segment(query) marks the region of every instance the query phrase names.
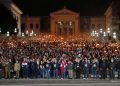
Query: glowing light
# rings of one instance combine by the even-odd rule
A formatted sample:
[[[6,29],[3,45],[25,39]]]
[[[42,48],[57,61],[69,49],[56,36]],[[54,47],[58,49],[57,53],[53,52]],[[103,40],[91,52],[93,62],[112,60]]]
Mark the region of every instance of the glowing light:
[[[103,34],[104,38],[106,36],[106,32],[104,32]]]
[[[15,27],[14,32],[17,33],[17,28],[16,29]]]
[[[0,34],[2,31],[1,30],[1,26],[0,29]]]
[[[8,30],[7,32],[7,36],[10,36],[10,34]]]
[[[100,33],[104,32],[102,31],[104,30],[100,29]]]
[[[108,28],[107,31],[107,33],[110,33],[110,28]]]
[[[113,34],[113,38],[117,39],[115,38],[117,38],[115,31]]]
[[[23,32],[22,35],[23,38],[25,36]]]
[[[28,30],[26,30],[26,34],[29,34]]]
[[[97,38],[99,35],[97,32],[96,34]]]

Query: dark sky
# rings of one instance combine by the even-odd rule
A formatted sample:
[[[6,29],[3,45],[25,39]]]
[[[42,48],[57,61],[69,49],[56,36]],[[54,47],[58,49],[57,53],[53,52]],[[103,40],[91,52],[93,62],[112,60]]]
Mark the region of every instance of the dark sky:
[[[65,5],[66,7],[66,8],[70,9],[76,12],[78,12],[81,14],[79,15],[86,16],[96,16],[103,15],[105,11],[108,6],[109,3],[110,5],[111,0],[13,0],[20,8],[24,13],[25,14],[33,15],[38,16],[49,16],[49,13],[63,8]]]

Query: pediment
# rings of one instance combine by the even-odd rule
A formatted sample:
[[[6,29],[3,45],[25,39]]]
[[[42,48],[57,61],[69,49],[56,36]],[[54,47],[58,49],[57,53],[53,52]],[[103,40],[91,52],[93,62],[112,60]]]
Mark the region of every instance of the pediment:
[[[78,16],[79,14],[68,9],[64,8],[62,9],[57,11],[50,14],[51,16],[54,15],[54,16],[57,15],[74,15]]]

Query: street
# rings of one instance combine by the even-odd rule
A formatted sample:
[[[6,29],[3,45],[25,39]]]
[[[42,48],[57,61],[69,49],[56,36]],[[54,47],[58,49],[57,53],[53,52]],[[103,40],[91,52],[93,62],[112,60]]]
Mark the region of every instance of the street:
[[[120,81],[116,80],[112,81],[114,80],[89,80],[91,79],[85,80],[79,80],[73,79],[75,80],[64,79],[66,80],[56,79],[57,80],[53,79],[47,79],[49,80],[45,79],[1,79],[0,82],[0,86],[104,86],[102,85],[109,86],[120,86]]]

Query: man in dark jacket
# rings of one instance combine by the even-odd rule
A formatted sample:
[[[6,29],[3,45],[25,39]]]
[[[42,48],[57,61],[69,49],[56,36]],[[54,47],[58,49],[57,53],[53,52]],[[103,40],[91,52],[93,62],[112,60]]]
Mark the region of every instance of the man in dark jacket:
[[[110,76],[110,79],[115,79],[115,62],[113,58],[112,57],[109,63]]]
[[[79,62],[75,62],[75,67],[76,75],[76,79],[80,79],[81,71],[81,61]]]
[[[31,63],[32,74],[32,78],[36,78],[37,76],[37,64],[34,58]]]

